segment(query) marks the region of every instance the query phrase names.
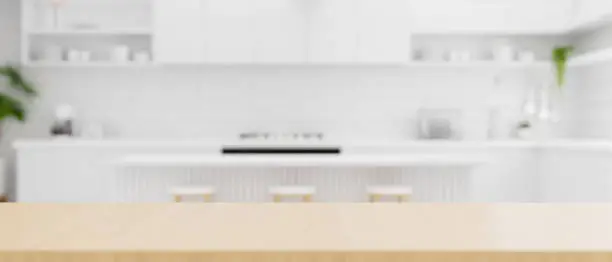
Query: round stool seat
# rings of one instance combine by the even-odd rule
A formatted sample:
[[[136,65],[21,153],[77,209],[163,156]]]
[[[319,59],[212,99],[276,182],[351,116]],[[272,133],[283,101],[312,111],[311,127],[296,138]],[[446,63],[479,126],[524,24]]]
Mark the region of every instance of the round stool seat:
[[[303,202],[311,202],[313,197],[316,193],[316,188],[311,186],[277,186],[269,188],[269,192],[274,198],[274,202],[282,202],[283,198],[294,197],[301,197]]]
[[[210,202],[212,199],[212,197],[216,192],[215,188],[211,186],[183,186],[179,187],[174,187],[170,189],[170,194],[174,196],[176,202],[182,202],[182,197],[187,196],[202,196],[206,202]]]
[[[404,202],[409,201],[413,193],[412,188],[407,186],[369,186],[366,190],[371,202],[375,202],[379,201],[382,197],[393,197],[397,198],[399,202]]]

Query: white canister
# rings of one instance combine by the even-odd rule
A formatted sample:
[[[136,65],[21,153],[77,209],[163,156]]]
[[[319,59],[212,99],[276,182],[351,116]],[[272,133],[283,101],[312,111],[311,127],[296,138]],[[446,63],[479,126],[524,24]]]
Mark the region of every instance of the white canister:
[[[92,53],[89,51],[81,51],[80,54],[80,61],[84,62],[88,62],[91,61]]]
[[[80,62],[81,60],[81,51],[72,49],[68,51],[66,55],[67,61],[72,62]]]
[[[495,45],[493,49],[492,55],[494,60],[500,62],[511,62],[516,60],[516,51],[514,47],[506,41],[498,41]]]
[[[467,62],[471,61],[472,56],[470,52],[466,51],[454,50],[449,52],[448,58],[450,62]]]
[[[117,62],[125,62],[129,61],[130,48],[127,46],[123,45],[119,45],[112,48],[110,56],[112,61]]]

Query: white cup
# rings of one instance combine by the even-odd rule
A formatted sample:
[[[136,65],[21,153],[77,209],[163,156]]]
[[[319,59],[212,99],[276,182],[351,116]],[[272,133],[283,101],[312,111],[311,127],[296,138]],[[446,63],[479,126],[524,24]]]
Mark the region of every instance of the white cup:
[[[70,62],[77,62],[81,61],[81,52],[78,50],[72,49],[67,52],[67,60]]]
[[[515,55],[516,55],[515,51],[513,47],[508,45],[503,45],[495,48],[493,55],[494,59],[499,62],[510,62],[515,61]]]
[[[83,62],[89,62],[91,59],[92,53],[89,51],[81,51],[80,54],[80,60]]]
[[[118,46],[113,47],[111,51],[111,60],[117,62],[125,62],[129,61],[130,48],[127,46],[122,45],[118,45]]]

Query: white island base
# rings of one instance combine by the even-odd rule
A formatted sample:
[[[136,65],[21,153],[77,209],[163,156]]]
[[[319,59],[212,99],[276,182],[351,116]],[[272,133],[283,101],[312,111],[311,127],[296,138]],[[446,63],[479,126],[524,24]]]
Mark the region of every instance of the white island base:
[[[173,200],[167,189],[176,186],[203,185],[216,187],[215,200],[221,202],[271,202],[268,187],[282,185],[306,185],[317,187],[316,202],[367,202],[366,187],[374,185],[407,185],[414,189],[412,200],[416,202],[612,202],[612,179],[609,166],[612,146],[604,143],[572,143],[496,142],[492,143],[470,142],[413,142],[386,144],[347,145],[340,156],[248,157],[225,157],[220,154],[221,145],[210,143],[184,142],[75,141],[21,141],[15,145],[18,151],[18,202],[86,203],[91,202],[169,202]]]

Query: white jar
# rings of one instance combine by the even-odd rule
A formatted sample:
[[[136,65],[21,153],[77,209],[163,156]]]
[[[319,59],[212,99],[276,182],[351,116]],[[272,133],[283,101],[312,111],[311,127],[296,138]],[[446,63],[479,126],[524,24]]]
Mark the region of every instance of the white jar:
[[[511,62],[516,60],[516,51],[514,47],[506,41],[498,41],[495,45],[492,52],[493,56],[493,59],[498,62]]]
[[[81,60],[81,52],[78,50],[72,49],[68,51],[66,57],[67,55],[67,61],[72,62],[80,62]]]
[[[130,48],[127,46],[123,45],[119,45],[112,48],[110,57],[112,61],[117,62],[125,62],[129,61]]]
[[[84,62],[88,62],[92,60],[91,59],[92,53],[89,51],[81,51],[80,54],[80,61]]]

